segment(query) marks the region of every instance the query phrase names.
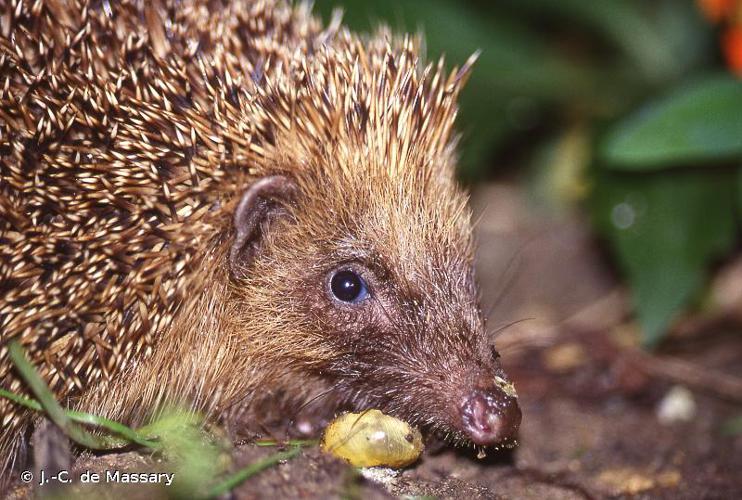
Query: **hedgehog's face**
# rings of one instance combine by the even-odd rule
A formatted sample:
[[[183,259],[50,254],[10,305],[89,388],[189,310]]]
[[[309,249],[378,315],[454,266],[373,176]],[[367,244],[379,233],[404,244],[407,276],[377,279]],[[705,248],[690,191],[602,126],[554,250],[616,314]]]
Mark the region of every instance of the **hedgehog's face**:
[[[521,417],[514,390],[500,366],[497,352],[489,345],[476,301],[472,268],[465,258],[457,259],[455,255],[420,255],[420,262],[401,263],[391,244],[367,251],[355,252],[346,238],[336,254],[335,261],[313,273],[320,292],[309,304],[335,354],[322,371],[332,379],[335,393],[354,410],[377,408],[417,424],[421,424],[453,440],[494,446],[515,436]],[[363,249],[367,242],[358,242]]]
[[[500,366],[497,353],[489,343],[477,301],[471,258],[471,231],[467,215],[445,203],[433,207],[405,198],[401,190],[386,200],[371,200],[362,190],[345,185],[354,198],[328,187],[310,194],[305,186],[287,188],[283,178],[262,181],[266,190],[251,201],[247,192],[235,216],[237,235],[231,256],[233,269],[238,275],[245,253],[250,255],[250,269],[244,273],[244,293],[269,317],[252,319],[270,323],[270,329],[281,330],[279,350],[287,364],[322,378],[342,405],[357,410],[376,408],[428,428],[455,441],[494,446],[515,436],[521,416],[513,388]],[[267,225],[265,212],[273,203],[265,199],[290,193],[293,202],[284,206],[283,222]],[[259,230],[262,250],[256,253],[249,236]],[[341,206],[328,202],[346,195]],[[251,213],[258,214],[258,222],[250,222]],[[457,189],[450,192],[464,202]]]

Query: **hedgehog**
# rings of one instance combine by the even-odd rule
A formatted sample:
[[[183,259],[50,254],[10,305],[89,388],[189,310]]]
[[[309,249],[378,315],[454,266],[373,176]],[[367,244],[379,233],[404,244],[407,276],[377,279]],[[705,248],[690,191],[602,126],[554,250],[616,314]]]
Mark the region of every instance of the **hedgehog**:
[[[453,444],[496,445],[513,437],[522,419],[517,400],[486,330],[474,273],[472,225],[467,195],[454,176],[458,136],[453,132],[458,97],[476,56],[449,72],[443,61],[425,62],[419,36],[396,36],[383,26],[367,36],[355,34],[342,25],[339,11],[324,26],[307,3],[290,4],[282,0],[122,0],[0,0],[0,387],[19,394],[30,394],[8,358],[7,342],[17,340],[60,402],[69,407],[138,426],[154,419],[162,408],[177,405],[202,413],[211,421],[250,424],[291,414],[318,398],[319,414],[375,408],[408,421]],[[24,459],[36,417],[4,399],[0,401],[2,471],[17,467]]]

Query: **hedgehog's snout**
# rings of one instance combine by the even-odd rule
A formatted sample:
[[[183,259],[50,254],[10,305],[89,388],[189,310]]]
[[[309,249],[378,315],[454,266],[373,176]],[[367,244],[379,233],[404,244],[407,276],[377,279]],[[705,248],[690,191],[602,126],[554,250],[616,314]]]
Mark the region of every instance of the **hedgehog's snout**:
[[[462,425],[462,429],[473,443],[484,446],[495,445],[513,439],[519,427],[521,420],[521,411],[517,402],[517,398],[498,387],[494,387],[487,389],[475,389],[465,396],[459,410]]]

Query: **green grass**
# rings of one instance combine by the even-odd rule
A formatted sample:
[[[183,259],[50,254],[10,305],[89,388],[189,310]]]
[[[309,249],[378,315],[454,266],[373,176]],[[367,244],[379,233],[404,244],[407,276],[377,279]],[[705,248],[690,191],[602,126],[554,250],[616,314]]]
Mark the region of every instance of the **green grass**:
[[[176,480],[170,493],[173,498],[212,498],[227,493],[247,480],[265,470],[297,456],[304,447],[317,445],[317,440],[290,440],[286,442],[263,440],[255,442],[256,447],[289,447],[269,455],[215,481],[213,479],[221,474],[219,458],[223,451],[214,443],[203,429],[203,420],[197,413],[174,409],[165,411],[160,418],[146,426],[136,429],[106,418],[88,413],[63,409],[52,392],[28,359],[22,346],[15,340],[8,344],[9,356],[20,376],[36,399],[13,393],[0,388],[0,396],[31,410],[43,413],[51,420],[75,443],[86,449],[105,451],[114,451],[134,444],[167,457],[173,464],[176,471]],[[89,432],[83,426],[91,426],[108,433],[100,435]]]

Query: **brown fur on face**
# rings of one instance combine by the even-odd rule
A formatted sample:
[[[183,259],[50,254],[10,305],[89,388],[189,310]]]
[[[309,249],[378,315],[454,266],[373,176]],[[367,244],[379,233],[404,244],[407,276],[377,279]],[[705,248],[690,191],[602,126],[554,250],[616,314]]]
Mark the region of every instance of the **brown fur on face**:
[[[457,97],[470,66],[447,75],[442,65],[422,67],[414,39],[395,40],[383,31],[365,40],[345,30],[337,19],[324,29],[303,4],[292,8],[280,1],[176,2],[101,4],[80,0],[67,10],[57,2],[0,2],[0,12],[8,13],[0,25],[0,291],[1,342],[19,339],[59,398],[75,408],[138,424],[169,404],[186,405],[214,417],[245,412],[272,400],[297,407],[317,391],[333,388],[329,400],[357,408],[375,406],[463,439],[461,408],[473,390],[486,390],[499,370],[485,338],[471,267],[471,230],[465,196],[453,181],[454,145],[451,136]],[[270,175],[288,178],[297,194],[278,202],[254,234],[257,251],[236,270],[227,265],[235,233],[233,215],[245,191]],[[353,267],[369,283],[371,298],[352,307],[333,300],[327,283],[335,269]],[[1,451],[12,465],[31,417],[0,400]],[[25,391],[1,348],[0,383],[5,389]]]

